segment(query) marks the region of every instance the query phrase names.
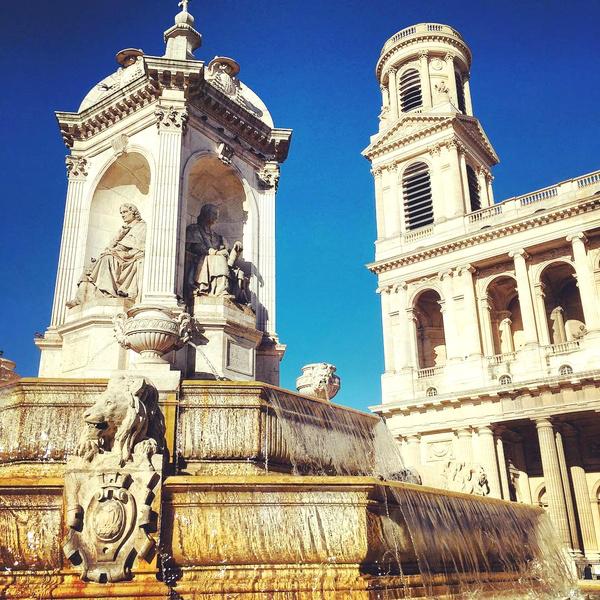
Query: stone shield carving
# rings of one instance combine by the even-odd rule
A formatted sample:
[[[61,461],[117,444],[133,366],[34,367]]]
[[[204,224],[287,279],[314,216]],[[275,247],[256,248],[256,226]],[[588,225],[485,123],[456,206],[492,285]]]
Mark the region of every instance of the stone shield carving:
[[[125,375],[116,375],[111,378],[107,388],[84,414],[84,426],[74,455],[68,458],[65,479],[66,524],[69,529],[62,549],[71,562],[79,568],[82,579],[100,582],[114,582],[131,578],[131,568],[136,559],[150,559],[155,543],[151,534],[156,530],[158,515],[155,511],[159,497],[163,459],[164,423],[158,404],[158,391],[147,379]]]

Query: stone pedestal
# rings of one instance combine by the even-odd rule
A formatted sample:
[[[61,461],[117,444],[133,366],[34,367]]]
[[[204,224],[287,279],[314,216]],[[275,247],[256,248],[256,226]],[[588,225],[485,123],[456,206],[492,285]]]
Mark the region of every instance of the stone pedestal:
[[[68,310],[65,323],[56,328],[57,338],[54,343],[57,360],[42,361],[40,367],[40,377],[109,377],[113,371],[126,368],[127,364],[127,351],[118,344],[115,337],[113,320],[116,315],[132,307],[132,301],[124,298],[100,298],[82,305],[76,306]],[[35,341],[41,349],[47,352],[46,339]]]
[[[189,350],[190,376],[199,379],[227,379],[241,381],[252,381],[256,379],[256,361],[257,347],[261,343],[263,335],[256,327],[256,316],[250,307],[237,304],[228,298],[209,296],[200,296],[195,299],[193,313],[194,328],[193,345]]]

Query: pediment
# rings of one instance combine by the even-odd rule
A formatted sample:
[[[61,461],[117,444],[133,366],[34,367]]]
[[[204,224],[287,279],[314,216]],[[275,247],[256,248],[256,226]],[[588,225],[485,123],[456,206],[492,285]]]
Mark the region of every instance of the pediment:
[[[457,114],[456,118],[458,125],[457,129],[463,129],[466,134],[475,142],[486,151],[491,163],[495,164],[499,163],[499,159],[480,123],[476,118],[465,115]]]
[[[394,146],[401,145],[445,127],[452,122],[453,116],[424,115],[420,114],[418,115],[408,115],[403,117],[388,129],[380,133],[362,153],[366,157],[370,159],[390,149]]]

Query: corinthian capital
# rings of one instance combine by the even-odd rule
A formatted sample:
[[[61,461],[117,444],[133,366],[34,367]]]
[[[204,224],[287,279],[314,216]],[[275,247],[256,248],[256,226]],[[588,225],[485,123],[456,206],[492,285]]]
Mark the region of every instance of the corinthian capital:
[[[275,161],[270,161],[265,164],[265,168],[257,172],[257,177],[259,184],[262,189],[272,189],[277,190],[280,174],[279,166]]]
[[[179,131],[184,132],[186,128],[188,119],[188,113],[185,108],[179,109],[172,107],[163,107],[159,106],[154,113],[157,119],[156,123],[159,130],[159,133],[163,131]]]
[[[67,175],[69,179],[84,179],[88,174],[88,170],[90,163],[88,159],[78,156],[66,155],[65,160]]]

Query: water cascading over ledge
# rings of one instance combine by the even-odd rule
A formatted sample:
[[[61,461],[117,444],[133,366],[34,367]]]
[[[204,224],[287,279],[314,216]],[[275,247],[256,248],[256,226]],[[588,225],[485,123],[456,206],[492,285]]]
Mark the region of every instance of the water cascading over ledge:
[[[63,486],[66,458],[76,448],[82,413],[105,388],[105,381],[79,382],[24,380],[0,392],[0,514],[1,524],[0,557],[4,571],[0,583],[4,598],[145,598],[149,597],[269,599],[348,598],[356,599],[431,598],[567,598],[574,587],[547,517],[541,509],[436,490],[396,481],[408,476],[391,436],[377,417],[256,383],[214,382],[184,382],[178,398],[163,404],[170,457],[165,469],[155,530],[149,533],[157,542],[154,554],[132,564],[131,580],[114,583],[84,582],[60,551],[65,529]]]

